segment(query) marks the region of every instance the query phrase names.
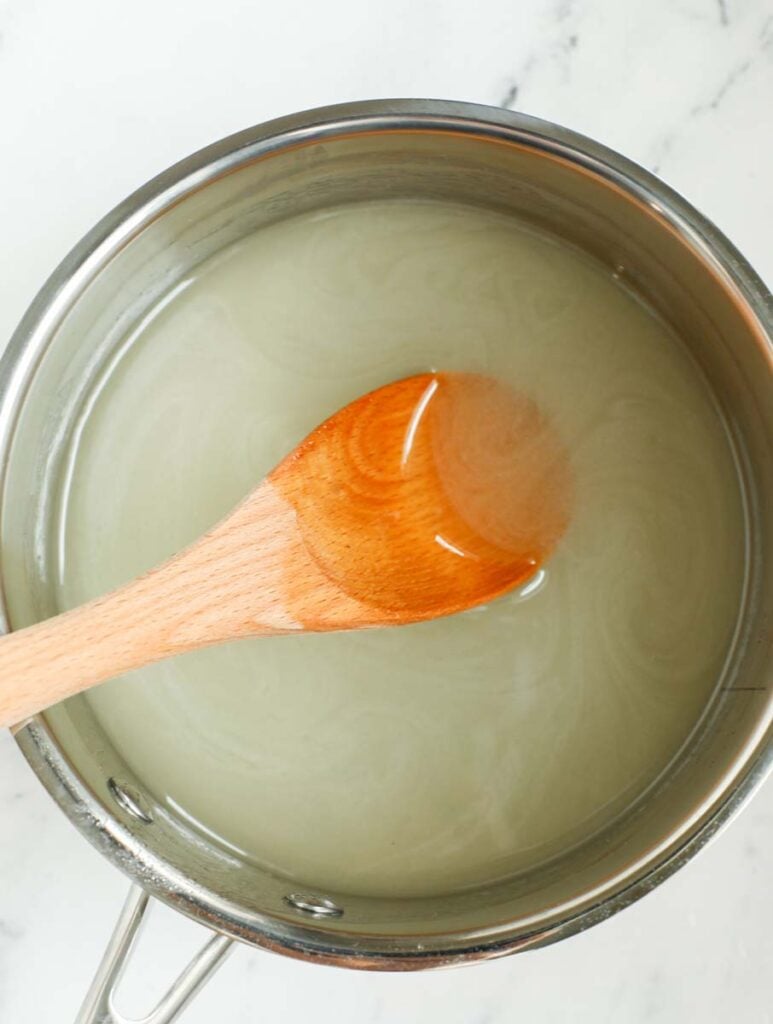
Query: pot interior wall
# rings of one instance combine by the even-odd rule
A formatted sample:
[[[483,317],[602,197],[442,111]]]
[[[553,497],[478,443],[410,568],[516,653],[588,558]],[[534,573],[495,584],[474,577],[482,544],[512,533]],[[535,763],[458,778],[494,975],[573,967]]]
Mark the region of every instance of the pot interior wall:
[[[769,390],[769,366],[760,329],[719,267],[697,253],[645,198],[638,199],[607,178],[535,146],[468,132],[412,130],[353,133],[286,147],[256,158],[245,149],[241,165],[206,182],[194,174],[186,197],[156,210],[123,239],[105,241],[98,274],[77,295],[59,323],[37,333],[38,360],[17,419],[6,474],[2,522],[2,557],[6,576],[24,576],[28,586],[5,593],[10,623],[14,629],[56,612],[50,574],[56,555],[55,520],[62,454],[91,384],[130,330],[157,301],[200,262],[267,223],[308,210],[374,198],[419,196],[477,204],[509,211],[549,229],[586,250],[617,272],[679,331],[709,381],[732,433],[748,507],[749,573],[746,600],[736,646],[714,700],[681,758],[653,792],[609,829],[555,861],[493,887],[433,899],[373,900],[326,892],[345,912],[341,918],[300,922],[324,944],[365,951],[413,952],[441,936],[444,949],[470,943],[470,936],[524,936],[550,927],[640,877],[650,860],[674,851],[716,808],[715,796],[732,776],[739,783],[770,721],[770,694],[764,684],[768,647],[759,641],[771,603],[770,537],[764,533],[761,508],[773,498],[773,413]],[[74,811],[70,784],[62,777],[53,792],[99,846],[152,889],[182,908],[251,940],[288,937],[300,916],[283,899],[294,886],[206,842],[144,792],[154,820],[145,824],[116,803],[108,779],[143,788],[104,736],[84,700],[76,698],[46,714],[44,723],[102,812]],[[22,745],[31,749],[42,723],[24,731]]]

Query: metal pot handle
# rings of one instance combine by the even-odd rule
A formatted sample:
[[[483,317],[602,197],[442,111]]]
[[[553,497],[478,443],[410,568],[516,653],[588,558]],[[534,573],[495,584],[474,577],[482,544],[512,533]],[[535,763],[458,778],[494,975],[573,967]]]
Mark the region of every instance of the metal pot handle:
[[[148,1015],[137,1021],[124,1017],[114,1006],[115,991],[127,965],[150,901],[149,895],[138,886],[132,886],[127,897],[104,955],[74,1024],[171,1024],[230,953],[234,945],[233,940],[226,936],[214,934],[193,958],[169,988],[153,1010]]]

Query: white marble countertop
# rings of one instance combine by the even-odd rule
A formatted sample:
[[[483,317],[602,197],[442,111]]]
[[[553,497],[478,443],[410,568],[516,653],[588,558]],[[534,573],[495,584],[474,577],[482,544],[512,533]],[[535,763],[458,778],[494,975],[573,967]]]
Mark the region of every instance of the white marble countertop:
[[[140,0],[120,5],[99,0],[0,0],[0,346],[51,268],[89,226],[128,192],[174,160],[225,134],[281,113],[359,97],[435,96],[509,105],[581,130],[653,169],[695,203],[731,237],[769,283],[773,280],[773,116],[773,11],[768,0],[476,0],[395,0],[379,5],[347,0],[263,5],[245,0]],[[470,969],[418,975],[365,975],[305,965],[241,947],[183,1016],[186,1022],[308,1021],[485,1024],[569,1022],[762,1024],[773,1021],[773,884],[773,783],[768,782],[751,805],[703,854],[646,899],[601,926],[554,947]],[[30,773],[7,733],[0,738],[0,1020],[5,1024],[58,1024],[72,1019],[94,971],[127,884],[68,824]],[[158,910],[126,986],[124,1009],[138,1017],[202,937],[199,928],[168,911]]]

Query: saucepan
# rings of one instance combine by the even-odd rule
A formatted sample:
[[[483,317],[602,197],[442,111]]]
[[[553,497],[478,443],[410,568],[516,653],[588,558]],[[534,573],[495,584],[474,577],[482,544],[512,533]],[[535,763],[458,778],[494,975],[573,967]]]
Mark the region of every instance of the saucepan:
[[[564,128],[500,109],[438,101],[378,101],[318,109],[248,129],[196,153],[147,184],[104,218],[70,253],[41,290],[12,339],[0,366],[0,436],[3,626],[10,630],[51,614],[52,518],[63,451],[90,385],[131,326],[202,261],[267,224],[306,211],[365,199],[410,196],[460,201],[511,212],[564,237],[612,268],[625,267],[628,285],[679,332],[707,380],[727,426],[744,500],[746,564],[743,599],[732,646],[704,713],[688,741],[655,786],[607,829],[535,869],[492,885],[447,895],[408,899],[368,898],[335,891],[298,891],[285,879],[222,850],[161,805],[120,756],[80,697],[19,725],[15,739],[44,786],[83,835],[132,880],[133,888],[79,1020],[122,1021],[111,996],[149,899],[158,898],[212,930],[209,941],[147,1020],[171,1021],[237,940],[317,963],[381,970],[412,970],[472,962],[545,945],[594,925],[642,896],[691,858],[747,800],[770,766],[773,700],[769,625],[773,608],[773,317],[770,295],[752,269],[716,228],[662,182],[622,157]]]

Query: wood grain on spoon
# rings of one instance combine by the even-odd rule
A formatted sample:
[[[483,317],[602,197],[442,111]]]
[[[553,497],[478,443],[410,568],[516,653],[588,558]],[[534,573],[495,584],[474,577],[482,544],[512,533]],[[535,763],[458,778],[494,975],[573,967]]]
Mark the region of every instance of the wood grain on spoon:
[[[449,614],[486,602],[527,580],[552,552],[569,523],[572,489],[570,463],[557,433],[533,401],[484,376],[458,373],[422,374],[385,386],[354,401],[317,428],[225,519],[187,549],[146,574],[97,600],[0,639],[0,725],[9,725],[108,678],[185,651],[243,637],[406,624]]]

